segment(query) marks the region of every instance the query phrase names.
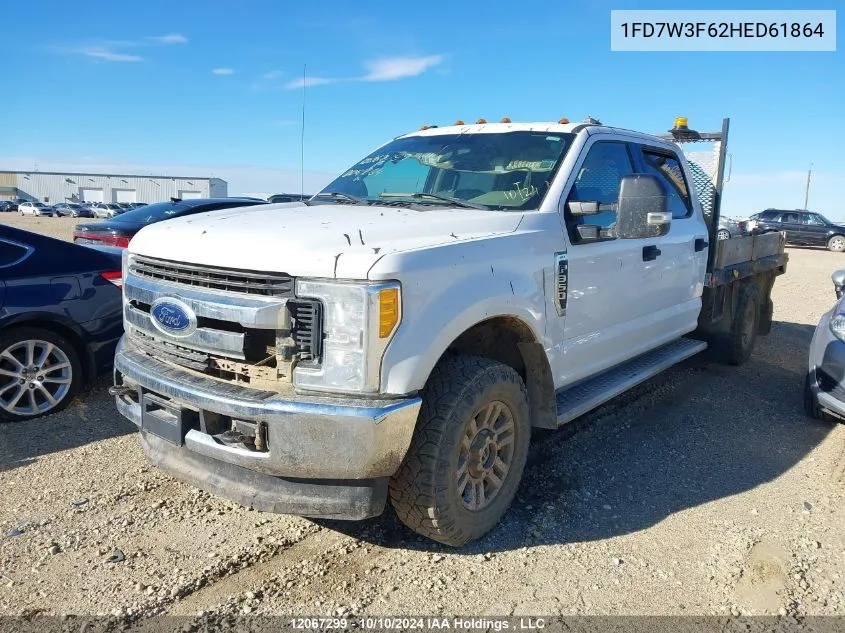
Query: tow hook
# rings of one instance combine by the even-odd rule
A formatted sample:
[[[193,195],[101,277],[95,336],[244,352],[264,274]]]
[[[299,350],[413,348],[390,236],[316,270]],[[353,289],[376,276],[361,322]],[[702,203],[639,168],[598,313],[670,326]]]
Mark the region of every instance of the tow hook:
[[[120,397],[134,393],[136,390],[124,385],[116,385],[108,388],[108,393],[113,396]]]

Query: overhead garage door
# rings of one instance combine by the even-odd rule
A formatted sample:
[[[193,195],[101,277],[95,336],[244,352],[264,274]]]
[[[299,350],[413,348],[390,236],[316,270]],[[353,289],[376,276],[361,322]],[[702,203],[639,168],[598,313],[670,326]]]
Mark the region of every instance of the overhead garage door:
[[[201,198],[201,192],[199,191],[179,190],[179,197],[182,199],[196,199]]]
[[[123,203],[132,203],[137,201],[136,190],[122,189],[114,189],[112,190],[114,202]]]
[[[80,195],[81,199],[85,202],[104,202],[104,194],[103,189],[87,188],[80,188]]]

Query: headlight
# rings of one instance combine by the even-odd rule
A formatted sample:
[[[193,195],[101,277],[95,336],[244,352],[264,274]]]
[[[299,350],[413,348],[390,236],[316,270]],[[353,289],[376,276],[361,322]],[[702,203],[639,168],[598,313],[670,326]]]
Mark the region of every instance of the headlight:
[[[398,282],[367,283],[347,283],[301,279],[297,283],[297,297],[320,299],[324,305],[323,329],[325,334],[321,366],[314,368],[302,366],[294,370],[294,383],[296,387],[309,390],[354,393],[374,393],[379,391],[381,363],[385,351],[401,319],[401,292]]]
[[[845,315],[837,314],[830,319],[829,323],[829,327],[834,336],[841,341],[845,342]]]

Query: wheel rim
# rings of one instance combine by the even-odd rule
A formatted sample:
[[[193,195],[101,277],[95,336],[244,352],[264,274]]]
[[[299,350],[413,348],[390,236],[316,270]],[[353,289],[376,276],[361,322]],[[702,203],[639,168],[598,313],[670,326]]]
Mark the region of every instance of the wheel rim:
[[[842,249],[845,245],[845,241],[841,238],[833,238],[831,241],[831,247],[834,249],[838,250]]]
[[[730,234],[728,231],[722,230],[720,231],[719,231],[717,235],[718,239],[723,240],[728,239],[730,238]]]
[[[53,344],[42,340],[27,340],[15,343],[0,353],[0,405],[6,412],[22,416],[44,413],[56,407],[67,395],[70,389],[72,380],[72,367],[69,359],[65,352]]]
[[[507,405],[500,401],[493,401],[488,404],[469,420],[462,435],[456,475],[457,491],[466,509],[476,512],[483,510],[490,505],[502,489],[513,462],[515,434],[515,423],[513,414]]]

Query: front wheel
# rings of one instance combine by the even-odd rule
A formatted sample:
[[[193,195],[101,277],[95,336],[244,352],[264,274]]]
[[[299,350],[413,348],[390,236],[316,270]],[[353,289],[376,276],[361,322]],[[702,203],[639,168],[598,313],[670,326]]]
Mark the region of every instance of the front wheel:
[[[828,250],[835,252],[841,252],[845,251],[845,236],[839,235],[835,235],[828,239],[827,246]]]
[[[493,528],[511,505],[524,471],[531,431],[527,390],[520,376],[509,366],[485,358],[457,356],[444,360],[434,371],[423,392],[423,402],[413,440],[403,463],[390,482],[391,502],[400,520],[417,533],[450,546],[461,546],[482,536]]]
[[[56,412],[67,406],[81,386],[82,370],[78,354],[72,344],[63,337],[49,330],[38,328],[23,327],[9,330],[0,334],[0,420],[25,420]]]
[[[724,229],[722,229],[717,232],[717,239],[722,240],[726,240],[731,238],[731,235],[729,231]]]

